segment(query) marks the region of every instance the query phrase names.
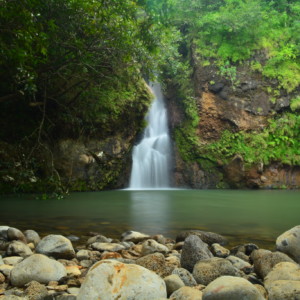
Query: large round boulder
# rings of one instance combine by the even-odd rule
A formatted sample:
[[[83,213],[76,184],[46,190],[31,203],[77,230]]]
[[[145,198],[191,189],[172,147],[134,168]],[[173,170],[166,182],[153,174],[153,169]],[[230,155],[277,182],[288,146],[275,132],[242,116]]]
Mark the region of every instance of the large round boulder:
[[[53,258],[71,259],[75,257],[75,252],[73,248],[72,244],[69,239],[61,235],[49,235],[45,237],[38,243],[38,244],[36,248],[36,253],[44,254],[45,255],[55,257]]]
[[[298,225],[280,235],[277,239],[276,242],[276,249],[290,256],[298,263],[300,263],[300,225]]]
[[[100,299],[111,300],[115,299],[148,300],[166,298],[167,295],[166,290],[166,286],[164,280],[154,273],[140,266],[132,264],[125,264],[112,260],[103,260],[91,267],[79,291],[77,298],[77,300],[87,300],[85,299],[93,300]]]
[[[50,281],[58,281],[63,277],[67,275],[65,268],[62,264],[41,254],[34,254],[25,259],[13,268],[10,275],[11,283],[14,286],[18,286],[20,287],[32,281],[36,281],[40,283],[47,283]]]
[[[242,300],[240,299],[247,300],[264,300],[264,297],[260,293],[256,287],[250,283],[250,282],[243,278],[228,276],[223,276],[218,278],[209,284],[203,291],[203,300]]]

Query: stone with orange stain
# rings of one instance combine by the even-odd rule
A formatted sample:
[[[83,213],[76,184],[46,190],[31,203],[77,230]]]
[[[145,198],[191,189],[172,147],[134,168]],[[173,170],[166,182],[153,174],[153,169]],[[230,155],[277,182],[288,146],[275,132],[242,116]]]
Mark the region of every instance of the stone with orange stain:
[[[87,275],[80,289],[77,300],[84,300],[88,299],[92,300],[96,299],[109,300],[117,299],[122,300],[128,299],[137,300],[152,300],[162,298],[166,298],[166,287],[163,279],[154,273],[140,266],[132,264],[126,264],[113,260],[103,260],[92,266]]]
[[[104,252],[101,257],[101,260],[110,259],[115,259],[122,258],[122,255],[116,252]]]

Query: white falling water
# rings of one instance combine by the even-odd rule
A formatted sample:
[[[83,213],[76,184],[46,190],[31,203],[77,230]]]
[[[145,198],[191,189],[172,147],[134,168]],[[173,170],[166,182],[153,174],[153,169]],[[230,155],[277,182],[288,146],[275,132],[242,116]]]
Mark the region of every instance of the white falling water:
[[[132,158],[133,162],[129,189],[135,189],[162,188],[168,188],[170,185],[169,175],[170,171],[171,145],[169,134],[167,115],[167,111],[165,106],[160,84],[156,83],[152,83],[150,87],[155,97],[148,114],[146,118],[148,124],[144,132],[143,137],[140,143],[134,147]]]

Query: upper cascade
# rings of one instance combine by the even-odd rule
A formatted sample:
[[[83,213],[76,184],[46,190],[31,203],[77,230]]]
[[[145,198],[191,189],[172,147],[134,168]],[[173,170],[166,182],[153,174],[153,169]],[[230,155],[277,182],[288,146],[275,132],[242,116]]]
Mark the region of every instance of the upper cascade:
[[[148,124],[143,134],[143,137],[140,143],[134,147],[132,157],[132,168],[129,189],[170,188],[170,176],[171,152],[171,142],[169,134],[167,112],[164,102],[164,96],[163,98],[161,87],[159,83],[150,83],[150,88],[153,93],[155,98],[146,117],[146,120]]]

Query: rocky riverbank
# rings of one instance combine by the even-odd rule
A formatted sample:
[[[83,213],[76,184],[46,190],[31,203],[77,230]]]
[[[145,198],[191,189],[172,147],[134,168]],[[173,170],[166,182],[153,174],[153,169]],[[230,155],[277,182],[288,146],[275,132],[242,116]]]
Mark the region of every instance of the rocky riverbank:
[[[181,232],[174,241],[161,235],[149,236],[142,233],[130,231],[123,233],[119,240],[110,239],[98,233],[94,233],[86,240],[72,236],[67,238],[61,235],[47,235],[41,239],[38,233],[32,230],[21,231],[16,228],[0,225],[0,300],[32,300],[70,300],[117,299],[156,300],[160,299],[187,300],[208,300],[241,299],[254,300],[267,299],[271,300],[300,299],[300,226],[296,226],[279,236],[274,244],[274,251],[265,250],[254,244],[245,244],[227,250],[225,238],[215,233],[199,231]]]

